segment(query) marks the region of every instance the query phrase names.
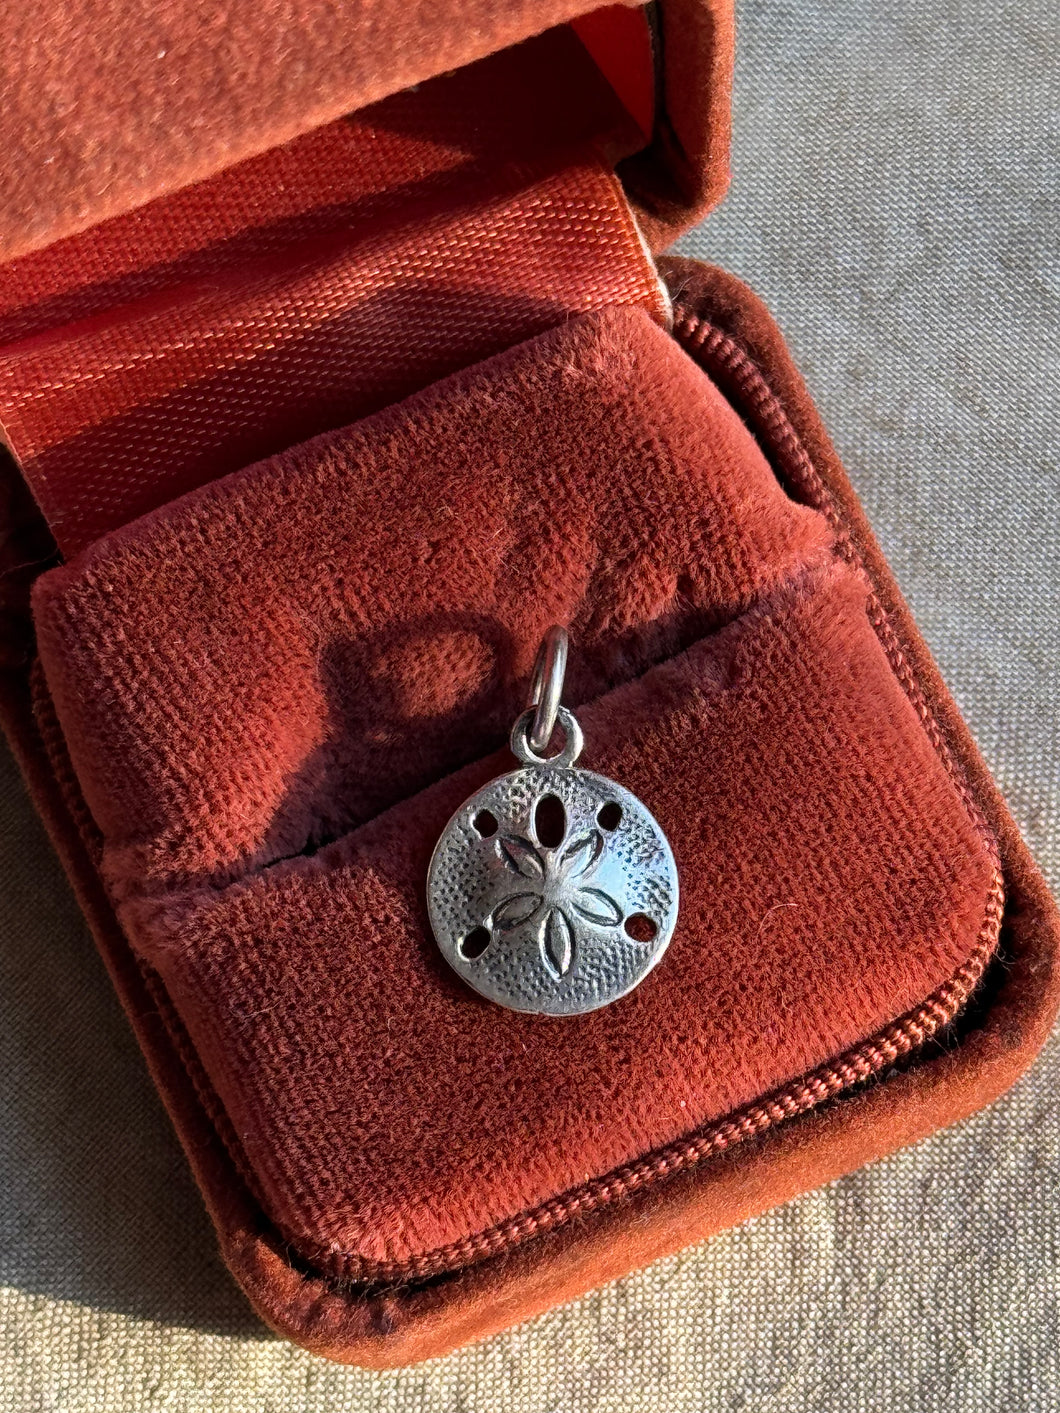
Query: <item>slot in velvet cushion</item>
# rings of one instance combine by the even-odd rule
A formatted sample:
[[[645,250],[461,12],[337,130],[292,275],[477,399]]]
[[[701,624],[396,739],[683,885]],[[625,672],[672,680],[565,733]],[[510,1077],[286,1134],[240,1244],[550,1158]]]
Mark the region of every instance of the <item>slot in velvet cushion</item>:
[[[646,317],[618,311],[574,324],[420,396],[385,416],[241,474],[129,528],[42,582],[36,601],[43,665],[104,843],[106,875],[133,944],[161,974],[227,1117],[226,1127],[267,1215],[306,1258],[333,1275],[389,1278],[466,1261],[482,1234],[547,1203],[801,1075],[879,1030],[955,975],[981,937],[993,874],[990,853],[868,622],[863,580],[833,554],[824,521],[786,498],[750,437],[707,380]],[[449,973],[429,937],[422,889],[430,850],[451,809],[506,763],[504,752],[436,779],[501,737],[542,625],[559,616],[576,625],[588,765],[636,790],[668,829],[682,877],[682,914],[669,953],[639,989],[610,1008],[571,1022],[516,1015],[486,1004]],[[309,856],[307,844],[340,827],[347,835]]]

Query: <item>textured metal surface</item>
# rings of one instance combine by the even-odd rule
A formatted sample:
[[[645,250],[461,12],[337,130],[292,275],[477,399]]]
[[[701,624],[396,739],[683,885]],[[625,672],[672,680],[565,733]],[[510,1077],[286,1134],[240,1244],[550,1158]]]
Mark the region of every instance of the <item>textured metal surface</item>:
[[[490,782],[459,809],[443,832],[432,859],[428,879],[428,905],[432,927],[443,954],[463,979],[484,997],[515,1010],[559,1016],[584,1014],[619,998],[635,987],[660,960],[671,938],[678,911],[678,876],[672,852],[659,824],[631,792],[604,777],[569,765],[566,748],[555,760],[530,764]]]

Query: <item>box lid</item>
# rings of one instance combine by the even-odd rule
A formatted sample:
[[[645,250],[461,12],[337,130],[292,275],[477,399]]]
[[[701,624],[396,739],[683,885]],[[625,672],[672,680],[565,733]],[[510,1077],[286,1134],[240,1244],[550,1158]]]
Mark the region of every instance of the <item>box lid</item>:
[[[714,204],[726,185],[732,40],[732,0],[662,0],[647,11],[635,6],[610,6],[606,36],[584,0],[354,0],[338,6],[323,0],[228,0],[217,8],[193,0],[44,0],[44,4],[13,9],[0,32],[0,80],[5,96],[0,125],[5,160],[0,171],[0,246],[8,260],[182,188],[395,92],[572,20],[604,69],[636,42],[630,24],[653,25],[656,80],[655,118],[650,143],[619,168],[652,247],[664,246]]]

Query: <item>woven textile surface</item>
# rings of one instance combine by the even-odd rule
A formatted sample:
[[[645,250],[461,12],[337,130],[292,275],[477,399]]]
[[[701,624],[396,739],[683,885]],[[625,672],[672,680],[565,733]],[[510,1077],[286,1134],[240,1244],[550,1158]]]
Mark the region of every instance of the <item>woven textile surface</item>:
[[[0,764],[0,1412],[118,1410],[434,1413],[638,1413],[659,1410],[867,1413],[1056,1409],[1060,1399],[1060,1043],[1054,1041],[1015,1089],[989,1110],[903,1153],[507,1334],[423,1367],[384,1375],[336,1367],[279,1342],[257,1323],[221,1266],[200,1201],[109,983],[11,762]],[[999,9],[980,0],[832,4],[745,0],[740,14],[733,189],[724,207],[680,247],[743,275],[778,316],[921,626],[1037,857],[1060,889],[1060,494],[1056,438],[1060,265],[1055,155],[1060,137],[1060,18],[1043,2]]]

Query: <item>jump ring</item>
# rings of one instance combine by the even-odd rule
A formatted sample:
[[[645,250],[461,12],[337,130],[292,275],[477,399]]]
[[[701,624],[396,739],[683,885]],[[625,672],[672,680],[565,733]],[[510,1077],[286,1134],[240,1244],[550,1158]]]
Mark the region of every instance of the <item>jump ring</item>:
[[[568,651],[568,635],[565,628],[555,625],[546,632],[536,658],[528,704],[535,709],[533,722],[529,737],[530,748],[539,756],[546,750],[554,731],[561,701]]]

